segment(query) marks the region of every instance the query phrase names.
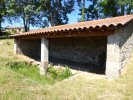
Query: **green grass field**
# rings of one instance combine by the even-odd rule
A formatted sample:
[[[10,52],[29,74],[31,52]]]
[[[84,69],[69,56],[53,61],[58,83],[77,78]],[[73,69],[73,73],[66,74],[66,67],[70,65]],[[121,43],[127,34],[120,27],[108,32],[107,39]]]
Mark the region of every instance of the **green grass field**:
[[[117,80],[109,80],[102,78],[96,78],[92,79],[87,76],[83,75],[76,77],[73,76],[73,78],[67,79],[64,81],[60,81],[54,84],[49,84],[46,82],[40,82],[37,80],[30,77],[28,77],[22,74],[10,69],[11,68],[6,67],[6,63],[10,61],[23,61],[23,59],[20,59],[19,56],[13,55],[13,40],[11,39],[6,39],[4,40],[0,40],[0,44],[2,42],[6,42],[10,43],[10,45],[8,44],[0,45],[0,100],[133,100],[133,58],[130,62],[126,67],[126,70],[124,74]],[[93,74],[92,76],[89,77],[93,77]]]

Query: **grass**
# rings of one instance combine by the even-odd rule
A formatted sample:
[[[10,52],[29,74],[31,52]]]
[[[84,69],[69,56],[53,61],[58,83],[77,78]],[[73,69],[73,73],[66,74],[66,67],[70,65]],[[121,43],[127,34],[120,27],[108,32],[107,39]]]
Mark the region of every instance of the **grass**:
[[[28,78],[29,78],[39,83],[44,84],[51,84],[55,83],[56,79],[47,78],[46,76],[41,76],[39,72],[39,68],[35,65],[28,64],[27,62],[23,61],[19,62],[21,61],[17,62],[9,62],[6,66],[12,70],[18,73],[19,74],[21,74]]]
[[[0,36],[0,39],[8,39],[8,36]]]
[[[45,83],[52,84],[53,84],[59,81],[61,81],[65,79],[70,77],[71,75],[72,77],[72,74],[69,68],[67,67],[64,69],[60,69],[62,68],[58,69],[54,68],[52,65],[49,67],[48,68],[46,72],[47,72],[45,76],[42,76],[40,75],[38,66],[36,65],[31,64],[25,61],[16,61],[18,62],[14,61],[16,62],[11,61],[13,62],[9,62],[5,65],[12,70],[21,74],[34,80],[38,82],[38,83],[47,84]]]
[[[10,61],[23,61],[23,59],[20,59],[19,56],[13,56],[13,40],[9,40],[8,39],[4,40],[0,40],[0,42],[8,42],[11,44],[2,46],[0,44],[0,100],[132,100],[133,98],[133,58],[130,62],[126,67],[126,70],[124,74],[117,80],[108,80],[104,78],[96,78],[100,76],[98,76],[95,78],[90,78],[96,76],[94,75],[89,75],[85,74],[75,77],[71,77],[71,78],[64,81],[57,82],[56,84],[48,84],[44,82],[40,82],[37,80],[17,72],[11,69],[6,67],[6,63]],[[36,69],[33,68],[33,73]],[[33,76],[36,77],[37,75]]]

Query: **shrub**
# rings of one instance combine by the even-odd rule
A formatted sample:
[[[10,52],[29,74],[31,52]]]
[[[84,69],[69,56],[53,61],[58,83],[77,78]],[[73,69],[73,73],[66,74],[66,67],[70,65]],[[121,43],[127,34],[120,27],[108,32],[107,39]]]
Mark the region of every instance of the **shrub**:
[[[72,76],[72,73],[68,67],[69,66],[65,66],[65,69],[60,68],[56,69],[55,67],[51,66],[47,69],[47,73],[46,76],[49,76],[53,78],[58,80],[62,80],[71,76]]]
[[[54,80],[51,80],[44,76],[41,76],[39,72],[39,68],[35,65],[33,65],[24,61],[20,61],[16,62],[8,62],[6,65],[7,67],[14,71],[27,77],[36,81],[37,82],[45,84],[43,83],[47,84],[45,83],[52,84],[54,83]]]
[[[8,36],[0,36],[0,39],[8,39]]]
[[[27,77],[31,77],[30,78],[42,83],[48,83],[52,84],[56,82],[56,81],[60,81],[71,76],[72,76],[72,74],[69,68],[66,66],[65,69],[60,68],[58,69],[54,68],[56,67],[50,66],[47,70],[47,74],[44,76],[42,76],[40,75],[38,67],[35,65],[33,65],[24,61],[20,61],[22,62],[8,62],[6,65],[6,66],[15,71],[21,74],[22,74]]]
[[[33,65],[28,64],[26,61],[22,61],[20,62],[8,62],[6,65],[12,69],[16,71],[17,71],[21,68],[31,67]]]

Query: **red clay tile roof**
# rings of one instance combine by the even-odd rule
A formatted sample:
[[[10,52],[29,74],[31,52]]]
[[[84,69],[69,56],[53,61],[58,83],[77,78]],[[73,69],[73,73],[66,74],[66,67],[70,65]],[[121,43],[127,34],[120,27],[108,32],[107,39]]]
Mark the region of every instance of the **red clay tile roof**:
[[[12,37],[18,37],[30,35],[36,35],[48,33],[61,32],[67,31],[78,30],[89,29],[93,28],[93,29],[106,27],[107,28],[112,26],[116,27],[120,25],[123,26],[129,22],[133,20],[133,15],[125,15],[127,16],[123,16],[117,17],[109,18],[97,20],[90,21],[75,23],[77,24],[70,24],[55,26],[47,28],[40,29],[36,30],[34,30],[27,32],[19,34],[9,36]]]

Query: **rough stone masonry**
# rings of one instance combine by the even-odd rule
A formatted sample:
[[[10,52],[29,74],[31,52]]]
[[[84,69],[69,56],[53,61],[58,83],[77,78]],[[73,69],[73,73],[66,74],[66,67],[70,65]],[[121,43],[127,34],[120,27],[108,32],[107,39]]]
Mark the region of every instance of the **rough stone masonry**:
[[[107,41],[108,41],[107,44],[107,52],[106,67],[106,74],[107,78],[112,78],[110,79],[114,78],[113,79],[115,78],[116,80],[119,76],[122,68],[125,67],[125,66],[128,62],[131,56],[133,49],[133,21],[131,22],[126,25],[125,26],[125,27],[119,29],[114,33],[116,34],[110,35],[109,34]]]

